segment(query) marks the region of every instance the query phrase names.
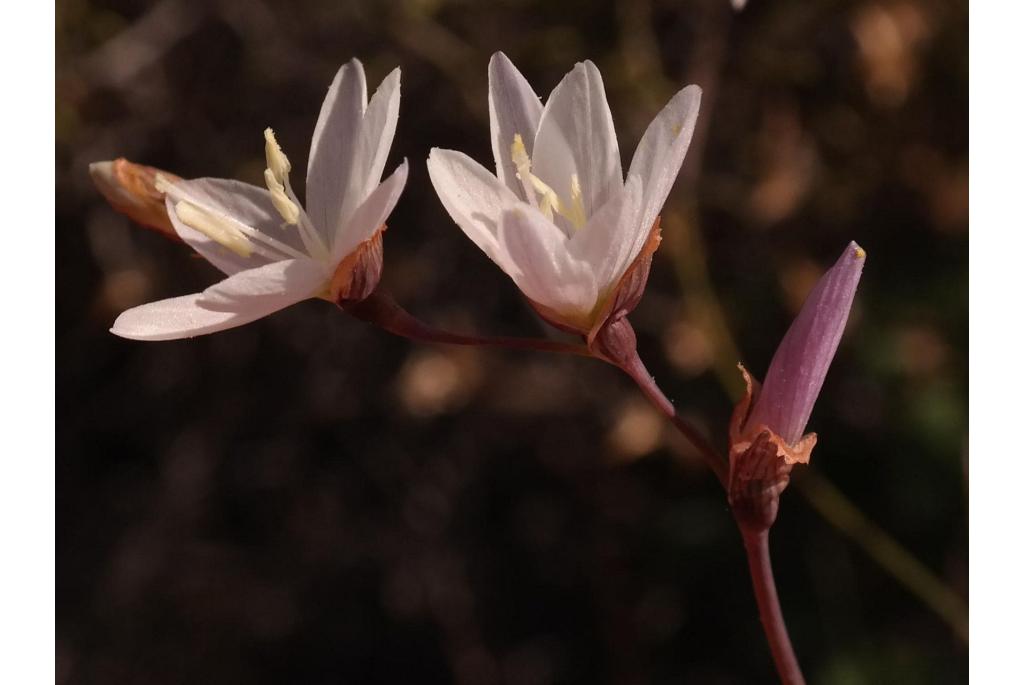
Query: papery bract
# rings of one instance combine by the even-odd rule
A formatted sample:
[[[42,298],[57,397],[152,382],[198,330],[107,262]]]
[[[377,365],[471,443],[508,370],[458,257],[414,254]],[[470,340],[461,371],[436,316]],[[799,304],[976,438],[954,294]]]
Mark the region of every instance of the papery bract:
[[[586,336],[590,344],[605,323],[624,316],[636,305],[645,286],[650,259],[660,240],[657,218],[680,167],[692,137],[700,100],[700,88],[691,85],[676,94],[647,128],[623,181],[618,144],[600,73],[591,61],[578,64],[555,88],[544,106],[526,80],[503,53],[496,53],[489,66],[489,100],[492,146],[496,170],[494,174],[461,152],[433,148],[428,161],[429,176],[445,208],[470,239],[511,277],[541,316],[558,327]]]
[[[265,130],[266,189],[227,179],[159,180],[155,187],[166,196],[166,211],[178,236],[229,277],[202,292],[143,305],[122,313],[115,322],[111,332],[124,337],[143,340],[166,340],[205,334],[247,323],[305,299],[318,297],[341,303],[362,299],[376,288],[382,264],[382,234],[386,221],[405,185],[408,165],[405,161],[386,180],[380,181],[397,123],[400,94],[400,69],[392,71],[368,102],[362,63],[354,59],[339,70],[325,98],[313,135],[306,178],[306,208],[302,206],[289,185],[291,165],[270,129]]]
[[[166,237],[180,241],[167,212],[164,193],[157,188],[157,179],[161,177],[166,181],[173,183],[181,180],[177,176],[155,168],[133,163],[123,158],[117,160],[96,162],[89,165],[90,175],[94,183],[113,208],[123,213],[139,224],[157,231]]]

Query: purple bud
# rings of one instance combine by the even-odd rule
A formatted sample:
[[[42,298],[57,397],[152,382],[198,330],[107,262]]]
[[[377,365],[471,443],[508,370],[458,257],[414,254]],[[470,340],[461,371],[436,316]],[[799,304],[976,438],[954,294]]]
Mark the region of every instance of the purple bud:
[[[762,388],[745,424],[747,430],[756,430],[758,426],[766,426],[792,446],[801,438],[844,330],[867,253],[852,241],[835,264],[816,284],[779,346],[772,360]]]

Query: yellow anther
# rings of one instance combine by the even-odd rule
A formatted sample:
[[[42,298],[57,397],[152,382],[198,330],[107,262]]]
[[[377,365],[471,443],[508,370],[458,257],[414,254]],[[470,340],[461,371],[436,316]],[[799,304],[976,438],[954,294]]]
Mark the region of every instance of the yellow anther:
[[[854,254],[856,258],[861,259],[866,258],[866,251],[857,245],[854,250]]]
[[[270,193],[272,203],[287,224],[294,225],[298,224],[300,213],[298,206],[290,199],[286,193],[283,185],[277,179],[273,170],[269,168],[264,171],[265,182]]]
[[[183,223],[205,235],[212,240],[242,257],[249,257],[253,252],[252,246],[247,237],[235,226],[229,221],[185,201],[179,201],[175,206],[175,210],[179,218]]]
[[[523,184],[527,199],[531,204],[535,203],[546,218],[553,221],[553,214],[557,213],[567,219],[577,230],[585,224],[586,218],[582,200],[582,194],[577,173],[571,175],[570,182],[570,207],[565,205],[554,190],[531,172],[531,161],[526,149],[521,135],[516,133],[511,146],[511,159],[517,170],[517,176]],[[533,196],[534,191],[539,195],[539,200]]]
[[[520,180],[525,181],[530,172],[531,165],[531,161],[527,152],[521,135],[517,133],[514,137],[511,147],[511,158],[517,170]]]
[[[279,184],[283,185],[287,183],[287,176],[291,169],[291,165],[288,159],[277,142],[274,133],[272,129],[268,127],[264,132],[265,140],[265,152],[268,170],[270,170]]]

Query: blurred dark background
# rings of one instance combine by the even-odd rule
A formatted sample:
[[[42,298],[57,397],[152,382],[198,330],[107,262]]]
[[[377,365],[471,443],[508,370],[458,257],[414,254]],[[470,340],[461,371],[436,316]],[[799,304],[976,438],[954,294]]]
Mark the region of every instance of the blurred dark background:
[[[431,146],[459,148],[490,167],[485,67],[492,52],[503,49],[544,97],[577,60],[595,60],[604,76],[626,164],[647,123],[677,89],[692,81],[706,88],[701,131],[663,214],[665,236],[646,296],[633,317],[643,355],[666,393],[722,445],[741,358],[759,377],[813,279],[855,238],[869,253],[856,310],[809,427],[821,436],[813,460],[786,494],[772,541],[778,585],[794,642],[811,683],[953,683],[966,681],[967,503],[967,2],[754,0],[738,15],[725,0],[309,2],[57,0],[57,683],[771,683],[774,673],[757,616],[738,536],[719,488],[623,376],[597,362],[527,353],[419,347],[371,328],[316,300],[243,328],[191,341],[136,344],[106,332],[118,312],[142,302],[197,291],[220,277],[206,262],[113,212],[89,184],[87,163],[122,156],[190,177],[218,175],[261,183],[264,126],[271,126],[300,170],[325,90],[338,66],[356,55],[365,62],[371,91],[394,66],[402,66],[401,116],[388,170],[408,156],[411,179],[386,232],[384,285],[421,318],[458,330],[500,334],[545,334],[512,285],[454,226],[431,189],[424,162]]]

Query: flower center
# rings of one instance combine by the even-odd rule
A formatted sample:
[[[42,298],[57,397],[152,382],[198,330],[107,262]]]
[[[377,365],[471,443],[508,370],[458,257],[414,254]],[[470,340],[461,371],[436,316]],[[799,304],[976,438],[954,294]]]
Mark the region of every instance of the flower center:
[[[291,245],[218,210],[202,206],[184,190],[177,188],[158,173],[154,184],[157,190],[173,200],[176,215],[185,224],[238,255],[247,258],[255,253],[269,261],[311,257],[325,262],[330,259],[331,253],[300,207],[287,179],[292,166],[277,142],[272,129],[268,128],[264,131],[267,167],[263,173],[272,204],[287,225],[295,225],[306,254]]]
[[[531,172],[531,161],[524,144],[521,135],[516,133],[511,146],[511,156],[528,201],[539,209],[548,219],[553,221],[555,212],[571,223],[575,230],[581,229],[586,224],[586,217],[578,175],[574,173],[570,175],[570,197],[568,203],[564,202],[552,188]]]

